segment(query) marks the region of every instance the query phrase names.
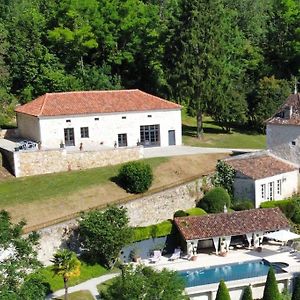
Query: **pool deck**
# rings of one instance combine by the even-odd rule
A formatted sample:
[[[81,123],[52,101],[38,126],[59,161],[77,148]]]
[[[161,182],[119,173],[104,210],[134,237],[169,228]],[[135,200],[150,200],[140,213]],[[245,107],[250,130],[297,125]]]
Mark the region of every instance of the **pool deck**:
[[[282,247],[277,243],[269,243],[263,245],[262,252],[258,252],[252,249],[244,249],[230,250],[225,257],[216,255],[215,253],[207,254],[209,253],[201,253],[197,254],[197,261],[191,261],[183,258],[173,261],[169,261],[167,257],[162,257],[159,262],[153,263],[149,263],[149,260],[142,260],[142,264],[149,265],[160,270],[164,268],[175,271],[182,270],[221,265],[247,261],[265,259],[270,262],[284,262],[289,264],[289,266],[283,269],[289,273],[300,272],[300,252],[290,253],[291,248],[286,247]]]

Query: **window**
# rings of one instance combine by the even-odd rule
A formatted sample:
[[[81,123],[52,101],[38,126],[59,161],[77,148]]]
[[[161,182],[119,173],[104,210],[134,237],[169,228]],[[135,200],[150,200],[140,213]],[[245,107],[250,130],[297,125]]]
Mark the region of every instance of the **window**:
[[[126,116],[122,116],[122,119],[126,119]]]
[[[290,143],[294,146],[296,145],[296,141],[295,140]]]
[[[99,121],[99,118],[97,117],[93,119],[96,121]]]
[[[280,179],[281,180],[277,180],[277,194],[280,195],[281,195],[282,191],[282,180]]]
[[[274,184],[273,182],[269,182],[268,185],[268,195],[267,199],[270,200],[274,200]]]
[[[68,123],[70,123],[72,121],[69,119],[65,121]]]
[[[123,133],[124,134],[118,134],[118,147],[126,147],[127,145],[127,134]]]
[[[264,199],[266,199],[266,185],[265,184],[261,184],[261,195],[262,199],[266,200]]]
[[[160,125],[156,124],[158,125],[148,125],[140,126],[140,141],[142,145],[147,146],[159,146],[160,144]]]
[[[89,128],[87,127],[81,127],[80,132],[81,130],[81,138],[88,138],[89,136]]]

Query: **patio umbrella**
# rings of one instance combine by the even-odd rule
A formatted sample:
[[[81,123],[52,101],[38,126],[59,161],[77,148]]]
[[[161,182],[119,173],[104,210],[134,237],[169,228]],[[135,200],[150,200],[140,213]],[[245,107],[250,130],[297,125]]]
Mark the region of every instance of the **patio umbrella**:
[[[277,231],[265,234],[264,237],[269,238],[267,239],[272,239],[284,242],[288,242],[287,241],[296,239],[300,238],[300,235],[294,233],[287,230],[280,230],[278,231]]]

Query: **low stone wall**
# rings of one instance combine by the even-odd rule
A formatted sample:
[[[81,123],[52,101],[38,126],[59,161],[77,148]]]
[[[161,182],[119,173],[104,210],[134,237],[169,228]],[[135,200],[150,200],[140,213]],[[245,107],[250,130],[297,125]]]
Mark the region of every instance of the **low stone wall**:
[[[145,226],[161,222],[168,219],[172,219],[174,212],[181,209],[184,210],[195,206],[197,199],[203,196],[202,187],[207,189],[207,180],[202,177],[190,182],[173,187],[157,193],[130,201],[118,202],[118,205],[127,208],[131,226]],[[76,251],[78,247],[76,233],[77,224],[76,220],[71,220],[66,222],[42,229],[38,231],[41,237],[40,246],[38,252],[40,260],[45,264],[49,264],[49,261],[58,248],[67,246]]]
[[[86,169],[118,164],[129,161],[143,158],[143,147],[129,147],[127,148],[106,149],[95,151],[69,151],[65,149],[49,150],[24,151],[14,152],[14,173],[16,177],[20,177],[50,173]]]

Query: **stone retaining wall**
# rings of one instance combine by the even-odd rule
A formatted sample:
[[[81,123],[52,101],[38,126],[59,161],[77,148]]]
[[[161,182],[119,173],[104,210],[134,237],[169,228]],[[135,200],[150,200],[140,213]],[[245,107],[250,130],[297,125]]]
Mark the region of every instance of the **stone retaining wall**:
[[[202,177],[195,180],[157,193],[123,203],[119,203],[119,205],[127,208],[131,226],[145,226],[161,222],[168,219],[172,219],[174,212],[181,209],[184,210],[195,206],[197,200],[203,196],[202,190],[207,188],[206,178]],[[74,238],[74,232],[76,233],[77,225],[76,220],[72,220],[39,230],[41,237],[40,249],[38,250],[39,258],[43,263],[48,264],[54,252],[60,247],[71,246],[72,250],[76,251],[78,246],[76,242],[77,240],[76,234]]]
[[[14,158],[14,176],[19,177],[66,171],[86,169],[118,164],[129,161],[143,158],[143,147],[129,147],[127,148],[106,149],[95,151],[69,151],[65,149],[49,150],[23,151],[13,152]]]

